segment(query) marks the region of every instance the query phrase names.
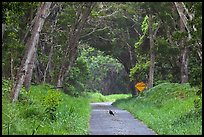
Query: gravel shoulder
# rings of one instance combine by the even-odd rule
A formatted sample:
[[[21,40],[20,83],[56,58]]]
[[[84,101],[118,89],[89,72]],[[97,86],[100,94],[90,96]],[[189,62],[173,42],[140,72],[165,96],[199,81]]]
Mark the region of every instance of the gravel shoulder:
[[[99,102],[95,103],[91,103],[92,111],[90,122],[90,135],[156,135],[156,133],[150,129],[148,127],[138,120],[133,117],[128,111],[119,109],[111,105],[113,103],[111,102]],[[109,110],[111,110],[114,112],[115,116],[109,114]]]

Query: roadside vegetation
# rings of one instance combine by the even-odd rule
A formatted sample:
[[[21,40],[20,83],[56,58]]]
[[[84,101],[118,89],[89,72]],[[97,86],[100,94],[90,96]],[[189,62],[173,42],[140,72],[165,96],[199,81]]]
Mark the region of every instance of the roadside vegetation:
[[[10,94],[11,82],[7,80],[3,80],[2,87],[2,134],[5,135],[85,135],[89,134],[89,123],[91,112],[90,102],[97,102],[114,101],[120,98],[129,97],[132,95],[119,94],[104,96],[100,93],[89,93],[80,95],[76,97],[66,94],[60,90],[53,89],[53,86],[45,84],[43,85],[32,86],[27,93],[23,87],[20,93],[19,100],[14,104],[9,100]]]
[[[2,89],[3,89],[2,94],[2,135],[17,135],[21,134],[26,135],[67,135],[74,134],[81,135],[88,134],[89,122],[91,109],[90,107],[88,98],[84,97],[72,97],[60,91],[53,89],[49,85],[45,85],[31,86],[30,92],[23,90],[19,93],[21,94],[19,100],[15,104],[10,102],[9,97],[9,81],[4,81]]]
[[[92,102],[113,102],[117,100],[118,99],[131,97],[131,94],[117,94],[107,95],[105,96],[98,92],[94,93],[87,93],[88,97],[91,103]]]
[[[138,98],[129,98],[116,100],[113,104],[115,106],[128,111],[134,115],[137,118],[142,121],[150,128],[154,130],[157,134],[162,135],[173,135],[177,134],[184,135],[202,135],[202,99],[200,92],[202,91],[197,88],[192,88],[189,84],[167,83],[162,83],[149,90],[143,92],[139,94]]]
[[[123,2],[125,3],[106,2],[2,2],[2,133],[5,135],[34,135],[39,134],[48,135],[71,135],[69,134],[85,135],[89,134],[89,122],[91,111],[90,102],[115,102],[115,106],[126,109],[153,129],[159,134],[201,134],[202,111],[202,39],[202,2]],[[141,81],[147,84],[149,90],[140,93],[135,89],[135,85]]]

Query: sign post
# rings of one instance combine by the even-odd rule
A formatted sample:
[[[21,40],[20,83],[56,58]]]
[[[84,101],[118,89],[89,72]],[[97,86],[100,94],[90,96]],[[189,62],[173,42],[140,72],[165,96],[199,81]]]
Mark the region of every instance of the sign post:
[[[141,92],[147,87],[145,83],[143,82],[139,82],[135,85],[135,89],[136,88]]]

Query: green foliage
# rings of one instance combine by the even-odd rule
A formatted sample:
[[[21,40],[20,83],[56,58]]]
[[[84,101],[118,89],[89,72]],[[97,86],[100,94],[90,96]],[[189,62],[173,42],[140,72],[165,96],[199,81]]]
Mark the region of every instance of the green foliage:
[[[89,98],[90,102],[113,102],[119,99],[122,99],[127,98],[131,96],[131,94],[117,94],[107,95],[105,96],[103,95],[99,92],[87,92],[86,97]]]
[[[80,88],[79,91],[93,91],[97,90],[101,92],[106,94],[111,93],[115,91],[120,93],[119,89],[123,89],[123,92],[127,92],[127,86],[126,86],[128,81],[127,78],[125,78],[122,64],[121,64],[115,59],[111,56],[105,54],[105,53],[98,50],[87,45],[80,45],[79,49],[79,53],[76,64],[76,65],[79,69],[81,65],[85,67],[77,71],[77,68],[76,71],[78,72],[82,72],[77,76],[79,77],[75,77],[76,85],[72,84],[73,79],[68,83],[73,85],[76,88]],[[86,89],[81,89],[80,87],[84,87]],[[71,72],[70,79],[72,75],[72,73]],[[110,80],[109,82],[107,81]]]
[[[147,14],[144,18],[144,19],[141,26],[143,34],[146,34],[148,30],[148,18]]]
[[[44,97],[42,104],[45,108],[45,112],[48,114],[50,119],[52,120],[56,120],[56,114],[57,108],[59,105],[61,100],[61,96],[63,96],[59,93],[61,92],[56,92],[56,89],[55,91],[53,90],[48,90],[47,96]]]
[[[40,85],[36,86],[32,86],[28,93],[20,91],[19,99],[23,95],[28,99],[32,101],[32,103],[24,102],[19,101],[15,103],[11,103],[8,97],[2,94],[2,134],[5,135],[9,134],[12,135],[20,135],[18,134],[25,135],[37,134],[46,135],[65,135],[76,134],[81,135],[88,134],[90,114],[91,110],[88,99],[83,97],[75,98],[69,96],[58,90],[54,90],[49,87],[53,87],[49,85]],[[3,80],[5,81],[1,88],[6,89],[7,84],[7,80]],[[55,116],[55,120],[51,121],[51,116]],[[48,111],[43,111],[47,108]],[[56,110],[53,109],[56,108]]]
[[[71,69],[69,73],[70,75],[65,80],[64,89],[65,93],[69,93],[67,94],[72,95],[76,97],[82,95],[84,91],[85,93],[87,89],[88,88],[84,85],[91,76],[90,75],[90,69],[89,69],[87,61],[82,57],[84,56],[81,56],[77,58],[76,62],[72,68]]]
[[[138,63],[131,69],[130,70],[130,79],[131,81],[138,80],[143,80],[141,81],[146,80],[146,76],[148,72],[150,62],[148,61],[144,63]]]
[[[187,36],[187,32],[175,31],[172,36],[173,40],[177,41],[180,40],[186,36]]]
[[[157,134],[161,134],[165,135],[174,134],[187,135],[202,134],[202,113],[197,113],[194,104],[194,100],[197,98],[195,94],[198,88],[192,88],[189,84],[167,83],[162,83],[146,91],[144,91],[144,95],[136,98],[130,98],[117,100],[113,105],[118,107],[122,109],[126,109],[136,117],[142,121],[150,128],[154,130]]]
[[[8,97],[11,90],[12,84],[13,83],[9,80],[3,79],[2,82],[2,96],[4,96]]]
[[[143,33],[142,36],[141,35],[138,41],[138,43],[137,41],[134,45],[135,49],[137,49],[138,51],[138,49],[144,41],[144,39],[146,35],[148,32],[148,17],[147,14],[144,18],[143,23],[142,21],[141,28]]]
[[[62,28],[66,27],[66,26],[74,23],[76,18],[76,8],[74,3],[64,3],[64,7],[63,12],[60,12],[59,16],[59,20],[58,24],[60,24],[60,26],[64,27]]]
[[[74,68],[73,66],[70,72],[70,77],[69,75],[70,80],[73,80],[71,81],[75,80],[83,82],[87,80],[89,78],[90,74],[90,70],[89,70],[87,61],[81,56],[82,57],[77,58],[76,62],[74,66]]]

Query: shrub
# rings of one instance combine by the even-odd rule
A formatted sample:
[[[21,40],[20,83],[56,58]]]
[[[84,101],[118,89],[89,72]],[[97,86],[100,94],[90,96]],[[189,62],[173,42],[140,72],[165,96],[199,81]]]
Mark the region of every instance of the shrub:
[[[42,104],[45,108],[45,111],[48,115],[51,120],[56,120],[56,111],[59,104],[61,100],[61,95],[60,93],[53,90],[48,90],[47,96],[44,97]]]

